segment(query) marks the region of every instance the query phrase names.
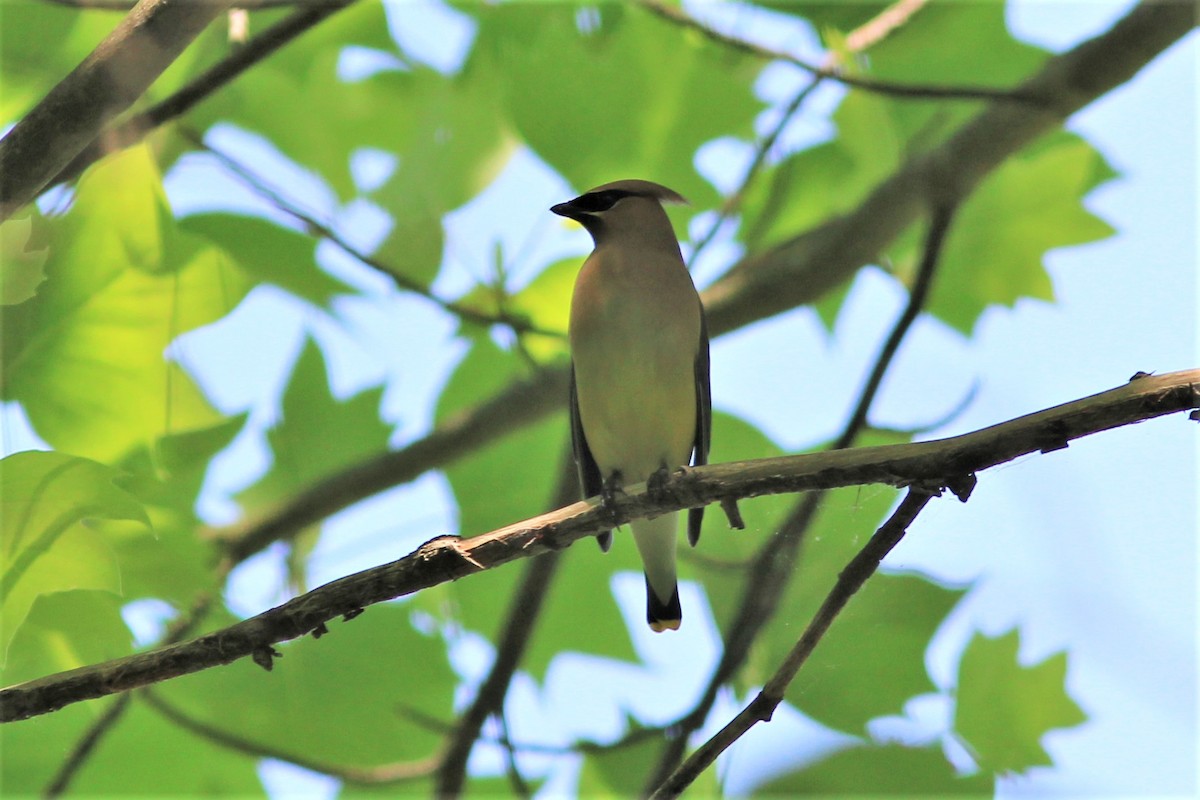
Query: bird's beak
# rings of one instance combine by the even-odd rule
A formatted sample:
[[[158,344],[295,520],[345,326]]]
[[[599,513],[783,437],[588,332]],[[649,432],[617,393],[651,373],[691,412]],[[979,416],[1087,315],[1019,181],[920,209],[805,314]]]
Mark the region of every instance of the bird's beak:
[[[583,215],[571,202],[565,202],[554,205],[550,209],[553,213],[580,222]]]

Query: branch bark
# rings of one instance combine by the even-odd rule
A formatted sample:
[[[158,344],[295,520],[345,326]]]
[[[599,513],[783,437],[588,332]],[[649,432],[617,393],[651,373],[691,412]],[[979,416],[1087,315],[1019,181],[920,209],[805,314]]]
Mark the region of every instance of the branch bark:
[[[210,22],[234,4],[234,0],[209,0],[200,3],[187,0],[142,0],[104,41],[66,77],[0,141],[0,223],[35,198],[76,155],[99,136],[104,127],[134,103]]]
[[[1200,369],[1157,376],[1138,376],[1124,386],[956,437],[925,442],[729,463],[679,471],[666,485],[665,496],[652,501],[643,484],[631,487],[607,510],[594,498],[469,539],[452,536],[437,537],[402,559],[339,579],[250,619],[190,641],[30,681],[0,691],[0,721],[9,722],[47,713],[72,703],[113,694],[251,656],[269,670],[276,654],[272,645],[310,633],[336,617],[352,618],[370,605],[513,561],[564,548],[579,539],[629,520],[735,498],[877,483],[899,486],[946,486],[961,497],[978,472],[1027,454],[1060,450],[1076,438],[1200,406]]]

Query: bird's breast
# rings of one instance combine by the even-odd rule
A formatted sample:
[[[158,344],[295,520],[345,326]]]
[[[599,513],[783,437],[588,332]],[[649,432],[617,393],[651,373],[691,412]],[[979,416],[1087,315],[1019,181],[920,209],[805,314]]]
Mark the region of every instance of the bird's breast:
[[[695,289],[681,262],[676,269],[656,275],[641,271],[612,270],[608,275],[585,267],[580,276],[572,304],[570,336],[581,422],[590,450],[604,476],[619,469],[626,483],[640,482],[665,463],[670,469],[687,463],[694,438],[696,409],[695,362],[700,336],[700,305]]]

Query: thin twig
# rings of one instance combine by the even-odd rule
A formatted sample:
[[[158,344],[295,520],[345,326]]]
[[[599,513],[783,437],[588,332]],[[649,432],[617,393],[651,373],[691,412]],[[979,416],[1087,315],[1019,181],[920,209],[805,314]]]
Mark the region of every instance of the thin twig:
[[[354,618],[366,607],[520,559],[558,550],[596,532],[640,518],[696,507],[731,497],[739,498],[871,484],[902,486],[942,484],[957,490],[975,473],[1028,454],[1065,449],[1073,439],[1200,406],[1200,369],[1140,378],[1115,389],[966,434],[945,439],[717,464],[696,468],[670,478],[664,491],[647,492],[645,484],[631,486],[606,507],[594,498],[466,540],[455,536],[436,537],[402,559],[341,578],[246,620],[182,643],[30,681],[0,690],[0,722],[15,721],[50,712],[69,704],[122,692],[252,656],[265,668],[272,663],[274,645],[312,632],[339,616]]]
[[[690,16],[680,8],[655,0],[637,0],[642,7],[664,19],[696,31],[716,42],[761,59],[787,62],[817,77],[830,79],[854,88],[895,97],[916,99],[1004,101],[1037,105],[1043,102],[1039,97],[1016,90],[980,86],[909,84],[847,75],[835,67],[827,67],[811,64],[789,53],[775,50],[721,32]]]
[[[694,247],[691,257],[692,265],[715,237],[723,223],[737,212],[754,181],[758,176],[775,144],[802,105],[838,65],[838,54],[829,53],[819,71],[812,73],[810,82],[800,89],[784,109],[773,129],[756,145],[754,156],[737,188],[727,197],[718,210],[716,219]],[[925,5],[926,0],[899,0],[846,36],[847,50],[852,53],[860,53],[877,43],[908,21],[916,11]]]
[[[184,136],[198,148],[210,154],[244,184],[282,211],[304,225],[308,233],[328,241],[356,260],[390,279],[400,289],[412,292],[431,301],[444,310],[466,321],[482,325],[505,325],[519,335],[529,333],[558,338],[563,338],[562,332],[543,329],[531,323],[528,319],[502,311],[496,314],[488,314],[458,302],[440,298],[428,286],[405,275],[401,270],[395,269],[352,245],[327,224],[317,219],[231,155],[208,143],[192,132],[185,132]]]
[[[256,758],[269,758],[290,763],[308,770],[333,777],[347,783],[362,785],[385,785],[401,783],[429,776],[435,769],[440,757],[437,753],[419,760],[367,767],[332,764],[255,741],[194,718],[169,703],[153,690],[144,689],[137,692],[138,698],[172,723],[218,746]]]
[[[685,761],[651,796],[655,800],[678,796],[723,752],[759,721],[769,721],[774,711],[782,701],[787,688],[836,617],[870,576],[874,574],[882,560],[904,536],[909,526],[931,498],[941,492],[920,487],[912,487],[894,513],[840,573],[836,582],[807,628],[776,672],[751,703]]]

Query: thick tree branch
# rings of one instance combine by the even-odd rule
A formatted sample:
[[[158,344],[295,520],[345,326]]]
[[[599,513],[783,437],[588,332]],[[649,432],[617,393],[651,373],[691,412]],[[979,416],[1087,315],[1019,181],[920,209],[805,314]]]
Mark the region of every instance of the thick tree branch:
[[[679,471],[667,484],[665,496],[652,501],[642,484],[627,488],[608,511],[594,498],[469,539],[452,536],[437,537],[402,559],[339,579],[245,621],[183,643],[30,681],[0,691],[0,721],[13,721],[47,713],[71,703],[117,693],[251,656],[266,669],[273,664],[274,644],[306,635],[338,616],[352,618],[368,606],[519,559],[560,549],[577,540],[633,519],[729,499],[875,483],[897,486],[946,486],[961,495],[977,472],[1028,454],[1064,449],[1072,440],[1120,426],[1200,407],[1200,369],[1157,376],[1140,376],[1121,387],[963,435],[940,440],[729,463]]]
[[[783,700],[786,689],[834,620],[851,598],[877,569],[883,558],[898,544],[915,518],[931,498],[940,494],[940,489],[914,486],[908,492],[894,513],[843,570],[811,622],[772,678],[749,705],[694,753],[650,796],[655,799],[677,797],[724,751],[759,721],[770,721],[774,711]]]
[[[201,3],[184,0],[142,0],[110,35],[66,77],[0,141],[0,223],[37,196],[73,157],[97,137],[105,125],[131,106],[209,23],[233,4],[234,0],[211,0]]]

